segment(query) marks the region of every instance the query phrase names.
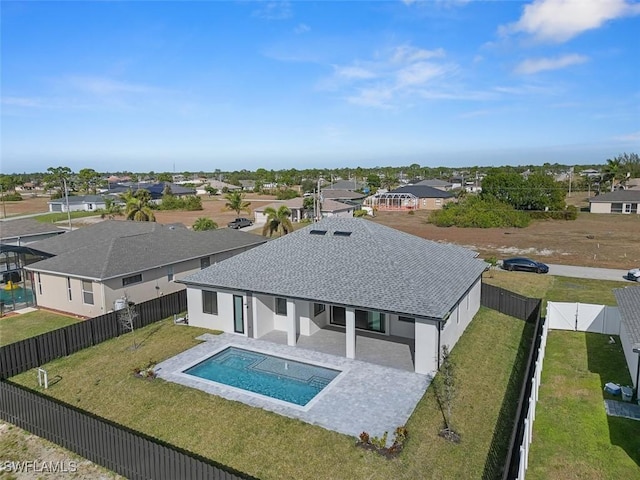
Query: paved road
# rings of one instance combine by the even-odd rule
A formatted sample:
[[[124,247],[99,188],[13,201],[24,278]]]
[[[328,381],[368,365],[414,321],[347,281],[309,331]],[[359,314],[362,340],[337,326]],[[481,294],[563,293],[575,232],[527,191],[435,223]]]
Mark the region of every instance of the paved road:
[[[549,264],[549,274],[553,275],[580,278],[604,280],[626,281],[623,277],[627,274],[627,270],[623,270],[599,268],[575,266]]]

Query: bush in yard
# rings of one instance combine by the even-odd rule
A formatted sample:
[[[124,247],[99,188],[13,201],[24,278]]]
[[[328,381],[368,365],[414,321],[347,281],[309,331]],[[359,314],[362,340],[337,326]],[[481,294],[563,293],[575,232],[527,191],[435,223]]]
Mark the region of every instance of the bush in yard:
[[[276,199],[279,200],[286,200],[295,198],[300,196],[299,193],[294,190],[290,189],[285,189],[283,190],[279,190],[276,195]]]
[[[23,200],[22,196],[18,193],[16,192],[12,192],[14,193],[8,193],[1,196],[0,195],[0,200],[5,201],[21,201]]]
[[[492,197],[482,198],[475,196],[469,196],[456,203],[449,203],[440,210],[434,211],[430,214],[428,221],[440,227],[447,227],[454,226],[466,228],[500,228],[511,227],[524,228],[530,224],[530,216],[526,212],[517,211],[511,206]]]

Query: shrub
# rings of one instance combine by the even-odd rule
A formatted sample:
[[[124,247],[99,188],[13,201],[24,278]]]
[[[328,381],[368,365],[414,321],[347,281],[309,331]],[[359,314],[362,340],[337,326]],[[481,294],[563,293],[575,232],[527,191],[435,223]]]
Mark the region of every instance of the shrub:
[[[362,217],[366,217],[368,214],[369,213],[365,210],[361,210],[363,209],[359,210],[355,210],[353,213],[353,216],[357,218]]]
[[[295,198],[300,196],[299,193],[294,190],[290,189],[285,189],[283,190],[279,190],[276,195],[276,199],[279,200],[286,200]]]
[[[499,228],[512,227],[523,228],[529,225],[530,217],[526,212],[517,211],[512,207],[492,197],[482,198],[475,196],[470,196],[457,203],[448,203],[443,209],[432,212],[429,217],[428,221],[438,226],[445,227],[454,226],[466,228]]]
[[[21,201],[23,200],[22,196],[19,193],[16,192],[12,193],[8,193],[1,196],[0,195],[0,200],[3,201]]]
[[[160,210],[185,210],[190,211],[203,210],[201,198],[193,195],[184,197],[177,197],[173,195],[163,195],[162,200],[158,208]]]

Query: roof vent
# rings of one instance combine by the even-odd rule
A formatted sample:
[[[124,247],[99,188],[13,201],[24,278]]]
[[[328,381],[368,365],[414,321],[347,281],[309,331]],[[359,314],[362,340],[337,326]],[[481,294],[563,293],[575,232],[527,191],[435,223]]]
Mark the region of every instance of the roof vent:
[[[312,229],[314,230],[310,230],[310,234],[315,235],[324,235],[328,232],[326,230],[322,230]]]
[[[353,232],[347,231],[334,231],[333,235],[336,236],[349,237],[352,233]]]

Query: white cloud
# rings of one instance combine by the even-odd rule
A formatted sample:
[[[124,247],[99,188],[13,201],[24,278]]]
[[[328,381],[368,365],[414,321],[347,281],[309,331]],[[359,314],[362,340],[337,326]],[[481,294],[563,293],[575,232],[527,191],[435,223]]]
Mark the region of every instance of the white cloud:
[[[1,102],[4,105],[10,106],[14,106],[26,108],[40,108],[44,106],[41,100],[37,98],[27,97],[2,97]]]
[[[159,89],[145,85],[119,81],[105,77],[87,76],[70,76],[63,79],[63,82],[75,89],[88,93],[100,96],[106,96],[114,94],[129,93],[133,93],[140,94],[158,92]]]
[[[623,142],[640,143],[640,131],[636,131],[638,132],[634,132],[627,134],[614,137],[614,140],[623,141]]]
[[[307,25],[303,23],[299,23],[294,29],[294,33],[299,35],[307,32],[311,30],[311,28]]]
[[[378,87],[363,88],[355,95],[348,97],[347,99],[350,103],[362,106],[385,108],[391,108],[394,95],[393,88],[380,86]]]
[[[392,56],[392,61],[398,63],[404,63],[430,59],[431,58],[440,58],[445,56],[445,51],[441,48],[434,50],[429,50],[416,48],[409,45],[404,45],[394,48]]]
[[[421,85],[435,78],[444,74],[447,70],[445,66],[427,62],[416,62],[397,72],[397,85],[401,87],[402,86]]]
[[[516,33],[522,33],[532,35],[539,41],[562,43],[586,31],[598,28],[608,21],[618,18],[640,14],[640,4],[630,3],[626,0],[537,0],[525,6],[522,16],[517,22],[501,26],[498,32],[504,35]]]
[[[371,71],[359,66],[345,66],[343,67],[335,66],[335,75],[348,79],[369,79],[377,77],[377,74]]]
[[[545,58],[527,59],[518,64],[515,69],[515,72],[519,74],[533,74],[544,71],[561,69],[569,66],[581,64],[586,62],[589,60],[587,56],[576,54],[570,54],[555,58]]]
[[[291,18],[293,15],[289,1],[269,1],[260,3],[260,7],[252,12],[253,16],[268,20],[285,20]]]

